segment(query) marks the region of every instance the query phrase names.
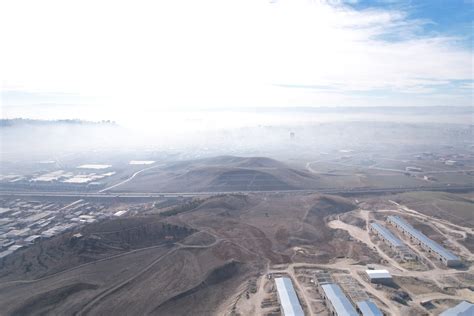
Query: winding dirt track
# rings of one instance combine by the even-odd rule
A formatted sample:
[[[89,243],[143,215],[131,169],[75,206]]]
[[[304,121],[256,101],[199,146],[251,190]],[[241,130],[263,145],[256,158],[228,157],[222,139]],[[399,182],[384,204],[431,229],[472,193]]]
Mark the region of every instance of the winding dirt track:
[[[380,257],[381,257],[388,262],[394,267],[400,271],[406,271],[406,269],[399,265],[398,262],[389,256],[384,252],[376,245],[371,241],[370,237],[367,232],[363,230],[358,227],[345,223],[339,220],[334,220],[328,223],[329,228],[337,229],[341,229],[347,231],[353,238],[365,243],[368,247],[372,249],[376,249]]]
[[[86,314],[97,304],[107,297],[113,294],[147,272],[166,257],[178,251],[183,249],[202,248],[209,248],[214,246],[223,240],[220,238],[216,238],[211,244],[205,245],[191,245],[177,244],[177,247],[170,250],[164,254],[158,257],[152,262],[144,268],[128,279],[123,281],[118,284],[103,291],[90,301],[78,312],[74,315],[82,315]]]

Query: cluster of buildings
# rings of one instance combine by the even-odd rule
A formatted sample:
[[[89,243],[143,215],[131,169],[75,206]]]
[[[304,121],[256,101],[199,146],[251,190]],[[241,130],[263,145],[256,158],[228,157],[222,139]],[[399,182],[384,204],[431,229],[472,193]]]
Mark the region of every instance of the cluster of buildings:
[[[382,312],[361,287],[359,283],[349,275],[338,275],[335,282],[327,271],[318,271],[315,275],[317,289],[327,308],[330,315],[337,315],[354,316],[358,315],[383,316]],[[416,229],[399,216],[388,216],[386,221],[408,239],[411,243],[416,244],[450,268],[461,265],[461,259]],[[370,231],[386,244],[404,261],[420,260],[412,249],[383,224],[372,222],[369,227]],[[282,315],[304,315],[303,311],[290,278],[289,277],[275,278]],[[392,275],[386,270],[376,270],[370,267],[366,272],[366,279],[372,283],[390,286],[394,285]],[[474,304],[463,302],[458,305],[440,314],[446,316],[474,315]]]
[[[418,245],[425,250],[436,257],[439,261],[443,262],[446,266],[451,267],[461,266],[461,259],[434,241],[429,238],[421,232],[413,227],[403,219],[397,216],[387,216],[387,222],[391,224],[409,239],[413,243]]]
[[[315,275],[317,289],[327,308],[330,315],[355,316],[359,315],[370,316],[381,316],[384,314],[371,299],[357,281],[349,275],[336,275],[336,282],[327,271],[318,271]],[[397,216],[388,216],[387,221],[411,242],[418,245],[436,257],[447,266],[451,267],[461,265],[461,259],[414,228],[403,219]],[[275,278],[275,279],[282,315],[305,315],[290,278],[286,277]],[[370,231],[389,246],[403,261],[411,261],[418,260],[417,255],[398,237],[384,225],[375,222],[370,224]],[[366,273],[367,280],[372,283],[390,286],[394,284],[391,274],[386,270],[377,270],[369,267]],[[441,315],[474,315],[474,304],[464,302],[446,311]]]
[[[455,267],[461,265],[461,259],[434,241],[429,238],[421,232],[413,227],[403,219],[398,216],[387,216],[387,222],[397,229],[401,234],[405,235],[410,242],[416,244],[429,253],[434,256],[448,267]],[[384,226],[378,223],[371,223],[370,227],[370,231],[389,246],[394,251],[399,255],[402,260],[407,261],[411,261],[418,260],[418,258],[410,248],[401,240],[397,237],[388,229]]]
[[[346,282],[341,280],[344,283],[343,288],[338,284],[332,280],[331,276],[326,271],[320,271],[316,273],[315,278],[317,281],[317,288],[327,307],[330,315],[359,316],[359,315],[368,316],[383,316],[383,314],[372,300],[371,300],[363,290],[354,288],[355,281]],[[276,277],[275,281],[278,299],[281,307],[281,313],[285,316],[305,316],[304,312],[292,283],[292,280],[288,277]]]
[[[474,157],[467,155],[458,153],[450,154],[440,154],[429,152],[424,152],[414,157],[418,160],[425,160],[438,161],[448,166],[463,166],[465,162],[471,161],[470,160]]]
[[[380,224],[376,223],[371,223],[370,227],[370,231],[376,235],[380,239],[388,245],[390,249],[397,253],[400,258],[405,261],[413,261],[417,259],[417,256],[409,248],[404,242],[397,237],[389,230],[385,227]]]
[[[111,168],[111,165],[96,165],[91,164],[87,165],[81,165],[74,169],[62,170],[57,170],[46,172],[37,173],[28,176],[20,175],[6,175],[0,176],[0,185],[9,188],[44,188],[60,190],[82,188],[93,189],[97,189],[104,186],[103,179],[115,175],[116,171],[104,170]]]
[[[50,238],[66,231],[71,230],[81,225],[94,222],[100,219],[104,219],[108,217],[114,216],[114,212],[108,209],[103,205],[94,205],[82,200],[78,200],[65,206],[62,204],[52,202],[26,201],[19,199],[13,200],[0,200],[0,259],[5,257],[20,249],[36,242],[40,239]]]
[[[346,275],[342,275],[336,276],[337,282],[333,280],[332,276],[326,271],[316,271],[315,278],[317,285],[317,289],[327,308],[329,315],[338,316],[383,316],[383,313],[360,286],[357,281],[350,276]],[[284,316],[303,316],[305,315],[290,277],[275,277],[275,282],[278,300],[281,308],[281,314]],[[474,304],[464,301],[457,305],[442,312],[440,316],[469,316],[474,315]],[[392,275],[386,270],[375,270],[369,268],[366,272],[369,281],[376,284],[393,285]]]
[[[383,316],[383,314],[377,306],[359,286],[357,282],[350,276],[341,277],[338,283],[334,281],[328,272],[324,271],[318,271],[315,275],[315,279],[317,283],[317,288],[327,307],[330,315],[335,315],[356,316],[360,315],[367,316]]]

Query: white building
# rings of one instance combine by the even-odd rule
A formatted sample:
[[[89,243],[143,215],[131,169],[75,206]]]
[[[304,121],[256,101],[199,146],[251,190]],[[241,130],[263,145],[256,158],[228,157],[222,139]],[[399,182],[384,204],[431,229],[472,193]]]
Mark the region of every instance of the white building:
[[[391,274],[386,270],[366,270],[366,273],[370,282],[372,283],[381,284],[391,284],[393,281]]]
[[[404,220],[397,216],[388,216],[387,221],[397,228],[400,231],[409,238],[411,242],[416,243],[428,252],[434,255],[442,262],[448,267],[452,267],[461,265],[461,259],[453,254],[437,243],[429,238],[421,232],[417,230]]]
[[[279,278],[275,278],[276,288],[277,286],[278,297],[282,311],[282,315],[287,316],[304,316],[304,313],[297,296],[292,283],[291,279],[287,277],[281,277]]]

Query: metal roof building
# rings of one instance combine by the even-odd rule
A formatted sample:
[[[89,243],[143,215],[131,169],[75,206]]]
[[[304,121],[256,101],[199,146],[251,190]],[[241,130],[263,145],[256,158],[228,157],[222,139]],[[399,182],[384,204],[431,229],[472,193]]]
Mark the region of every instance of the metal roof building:
[[[388,270],[383,269],[380,269],[376,270],[366,270],[366,272],[370,278],[390,278],[392,277]]]
[[[474,304],[469,303],[469,302],[464,301],[454,307],[447,310],[440,314],[440,316],[470,316],[474,315]]]
[[[371,223],[371,228],[374,230],[390,244],[391,246],[396,247],[404,247],[405,245],[404,243],[385,227],[377,223]]]
[[[408,235],[410,239],[415,240],[424,248],[430,252],[434,252],[438,257],[443,262],[448,266],[454,266],[459,265],[461,261],[459,257],[456,256],[434,241],[428,238],[428,237],[418,230],[417,230],[404,220],[397,216],[388,216],[387,221],[394,225],[398,229],[406,235]]]
[[[364,300],[366,301],[357,302],[356,304],[358,309],[363,316],[383,316],[383,314],[374,303],[370,300]]]
[[[381,239],[391,248],[404,260],[408,261],[412,261],[416,260],[417,256],[410,250],[404,242],[397,237],[388,229],[384,226],[377,223],[371,223],[370,228],[372,232],[373,232]]]
[[[282,314],[285,316],[304,316],[304,313],[297,296],[292,283],[291,279],[286,277],[282,277],[278,278],[275,278],[275,281],[277,289],[279,301],[282,309]]]
[[[366,273],[371,283],[391,283],[392,281],[392,277],[388,271],[386,270],[366,270]]]
[[[348,299],[344,294],[341,289],[337,284],[328,283],[326,284],[322,284],[320,285],[324,294],[324,298],[326,301],[329,308],[334,315],[343,316],[355,316],[359,315]]]

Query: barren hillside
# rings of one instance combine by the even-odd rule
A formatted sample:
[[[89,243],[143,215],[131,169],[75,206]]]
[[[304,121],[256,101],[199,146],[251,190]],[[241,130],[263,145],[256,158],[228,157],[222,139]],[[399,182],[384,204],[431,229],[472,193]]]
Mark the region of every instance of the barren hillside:
[[[289,190],[318,187],[318,177],[306,171],[296,169],[273,159],[262,157],[246,157],[220,156],[220,157],[178,162],[162,168],[155,168],[144,172],[138,175],[130,181],[114,189],[114,191],[149,192],[214,192],[249,191]]]
[[[20,251],[3,263],[0,288],[0,307],[5,314],[22,315],[32,311],[45,314],[136,314],[181,315],[192,313],[196,315],[215,315],[249,278],[264,270],[267,265],[294,262],[294,246],[311,246],[323,263],[361,245],[348,240],[347,234],[326,228],[325,217],[352,210],[354,206],[350,201],[338,197],[315,195],[296,196],[274,195],[271,199],[261,195],[222,195],[202,200],[164,216],[156,215],[107,221],[88,226],[81,230],[82,237],[78,238],[69,233]],[[358,255],[360,260],[371,260],[372,254],[371,249],[361,249]]]

